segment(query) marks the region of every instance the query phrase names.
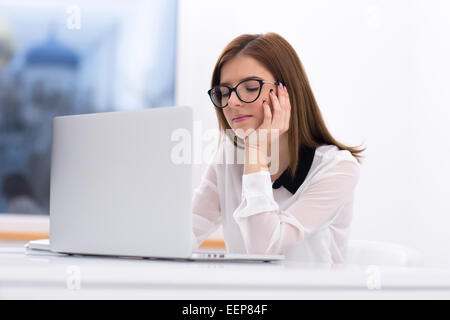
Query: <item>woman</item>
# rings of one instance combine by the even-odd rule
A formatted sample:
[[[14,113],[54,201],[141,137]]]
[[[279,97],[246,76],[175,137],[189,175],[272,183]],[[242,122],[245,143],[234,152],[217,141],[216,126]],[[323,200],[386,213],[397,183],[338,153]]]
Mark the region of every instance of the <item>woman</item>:
[[[285,39],[274,33],[260,35],[242,35],[233,40],[224,50],[217,61],[212,77],[212,89],[208,91],[215,108],[222,136],[233,141],[233,148],[245,148],[244,159],[242,164],[210,162],[193,197],[193,218],[194,248],[198,247],[208,236],[222,224],[227,253],[258,253],[285,254],[287,258],[309,262],[344,263],[352,216],[353,194],[359,177],[361,150],[343,145],[335,140],[327,129],[300,61],[295,51]],[[222,157],[228,152],[226,147],[221,152]],[[270,170],[270,166],[275,163],[275,170]],[[275,149],[277,154],[270,154]]]

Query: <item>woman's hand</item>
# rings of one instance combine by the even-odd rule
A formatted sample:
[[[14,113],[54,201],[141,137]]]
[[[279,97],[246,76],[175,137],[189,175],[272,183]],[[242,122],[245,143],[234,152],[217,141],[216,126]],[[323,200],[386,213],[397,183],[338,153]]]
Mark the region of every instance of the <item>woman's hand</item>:
[[[288,131],[289,126],[291,106],[287,89],[280,83],[278,86],[278,94],[277,96],[273,90],[269,93],[272,105],[272,111],[267,101],[263,101],[264,115],[264,119],[262,124],[254,131],[245,137],[246,155],[246,165],[249,164],[249,168],[245,168],[246,173],[259,171],[262,169],[267,169],[268,163],[267,159],[268,151],[274,143],[278,143],[280,137]]]

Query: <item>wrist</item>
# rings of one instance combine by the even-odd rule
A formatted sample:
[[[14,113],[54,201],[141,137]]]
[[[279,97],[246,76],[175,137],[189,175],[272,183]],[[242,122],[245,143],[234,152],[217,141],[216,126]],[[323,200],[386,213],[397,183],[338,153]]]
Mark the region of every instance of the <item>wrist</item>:
[[[251,145],[246,144],[245,153],[244,174],[252,173],[264,170],[269,171],[268,164],[268,159],[266,150],[255,145]]]

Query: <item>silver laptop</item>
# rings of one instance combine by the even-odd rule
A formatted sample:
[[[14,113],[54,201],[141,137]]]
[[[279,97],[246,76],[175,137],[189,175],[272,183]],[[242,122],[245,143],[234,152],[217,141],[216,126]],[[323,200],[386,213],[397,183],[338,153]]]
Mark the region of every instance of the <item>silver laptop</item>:
[[[55,117],[53,121],[51,161],[50,216],[50,240],[47,244],[52,252],[76,254],[122,256],[174,259],[192,259],[270,261],[283,259],[283,255],[262,255],[230,254],[219,252],[192,252],[192,168],[191,164],[193,115],[190,107],[166,107],[161,108]],[[45,240],[28,243],[28,249],[43,249],[46,245]]]

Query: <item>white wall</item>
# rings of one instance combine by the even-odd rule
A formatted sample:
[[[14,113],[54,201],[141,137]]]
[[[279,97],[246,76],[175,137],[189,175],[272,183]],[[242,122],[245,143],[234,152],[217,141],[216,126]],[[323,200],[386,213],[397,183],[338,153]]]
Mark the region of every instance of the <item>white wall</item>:
[[[416,248],[424,254],[428,265],[450,266],[450,207],[448,193],[450,145],[447,139],[450,135],[448,123],[450,116],[450,4],[447,0],[345,1],[322,0],[318,1],[252,1],[180,0],[179,10],[176,100],[178,105],[189,105],[193,107],[195,120],[200,121],[204,129],[217,127],[215,112],[206,95],[214,65],[219,54],[230,40],[242,33],[262,33],[272,31],[281,34],[292,44],[299,54],[329,129],[338,140],[349,145],[365,144],[367,150],[356,195],[352,238],[397,242]],[[194,174],[194,184],[198,184],[204,165],[197,165]]]

